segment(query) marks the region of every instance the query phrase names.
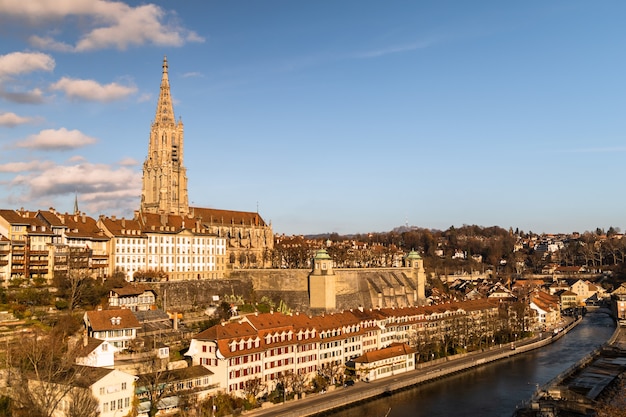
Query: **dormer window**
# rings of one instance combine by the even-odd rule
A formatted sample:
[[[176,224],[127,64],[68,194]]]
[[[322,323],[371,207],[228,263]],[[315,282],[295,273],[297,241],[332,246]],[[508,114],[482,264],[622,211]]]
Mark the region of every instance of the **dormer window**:
[[[112,325],[120,325],[121,321],[121,317],[112,317],[110,320]]]

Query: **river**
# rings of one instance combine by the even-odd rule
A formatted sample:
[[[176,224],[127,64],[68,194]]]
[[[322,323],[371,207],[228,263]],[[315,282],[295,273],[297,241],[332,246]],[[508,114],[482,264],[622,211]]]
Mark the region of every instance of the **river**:
[[[520,403],[529,399],[537,388],[548,382],[573,365],[590,352],[610,338],[615,328],[613,320],[603,311],[593,311],[588,313],[579,325],[558,341],[541,349],[523,354],[470,371],[452,376],[400,392],[327,415],[334,417],[384,417],[388,412],[388,417],[510,417]]]

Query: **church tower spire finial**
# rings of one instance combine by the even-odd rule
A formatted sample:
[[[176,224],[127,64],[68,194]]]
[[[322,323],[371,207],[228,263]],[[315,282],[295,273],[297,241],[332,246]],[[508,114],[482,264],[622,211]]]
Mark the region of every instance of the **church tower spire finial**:
[[[167,57],[164,57],[162,67],[162,76],[160,90],[155,119],[155,123],[175,123],[175,119],[174,114],[170,91]]]

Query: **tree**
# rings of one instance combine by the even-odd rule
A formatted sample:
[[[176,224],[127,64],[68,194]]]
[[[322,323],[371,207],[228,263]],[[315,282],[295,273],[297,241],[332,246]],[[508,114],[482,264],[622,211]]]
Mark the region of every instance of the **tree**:
[[[85,367],[74,366],[75,351],[77,347],[71,347],[63,331],[45,333],[40,330],[35,330],[32,335],[22,338],[18,345],[14,345],[9,348],[7,361],[8,365],[7,382],[12,400],[11,407],[14,416],[51,417],[62,401],[68,404],[70,410],[74,410],[72,417],[95,417],[93,402],[85,392],[84,382],[88,377]]]
[[[244,383],[243,392],[249,403],[253,405],[255,404],[258,397],[267,387],[265,383],[263,382],[261,378],[257,377],[255,378],[246,380]]]
[[[88,386],[84,387],[75,387],[69,394],[69,405],[67,415],[69,417],[96,417],[100,414],[99,409],[99,403],[92,394]]]
[[[162,399],[170,395],[174,390],[174,384],[175,382],[173,374],[166,369],[163,365],[162,360],[154,355],[140,365],[137,370],[137,380],[136,385],[142,392],[142,397],[149,402],[148,416],[155,417],[159,410],[158,407]]]

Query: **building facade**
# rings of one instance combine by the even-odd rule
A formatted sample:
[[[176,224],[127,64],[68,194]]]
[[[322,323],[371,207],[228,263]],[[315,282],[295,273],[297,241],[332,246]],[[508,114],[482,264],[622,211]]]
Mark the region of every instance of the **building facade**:
[[[498,304],[487,300],[474,300],[430,306],[347,311],[311,317],[303,314],[286,315],[279,313],[253,314],[242,317],[235,321],[216,325],[198,334],[192,339],[187,355],[191,357],[193,365],[203,365],[214,373],[215,382],[220,384],[220,389],[226,392],[244,396],[247,382],[258,378],[270,392],[283,377],[297,374],[307,381],[319,374],[327,376],[333,382],[341,378],[347,364],[369,353],[401,344],[409,344],[412,349],[404,351],[401,361],[404,365],[396,364],[395,354],[387,358],[365,357],[366,361],[383,360],[381,366],[392,366],[383,373],[407,370],[414,366],[413,349],[425,349],[425,345],[453,340],[457,343],[467,343],[472,335],[484,339],[491,339],[500,328],[498,322]]]

